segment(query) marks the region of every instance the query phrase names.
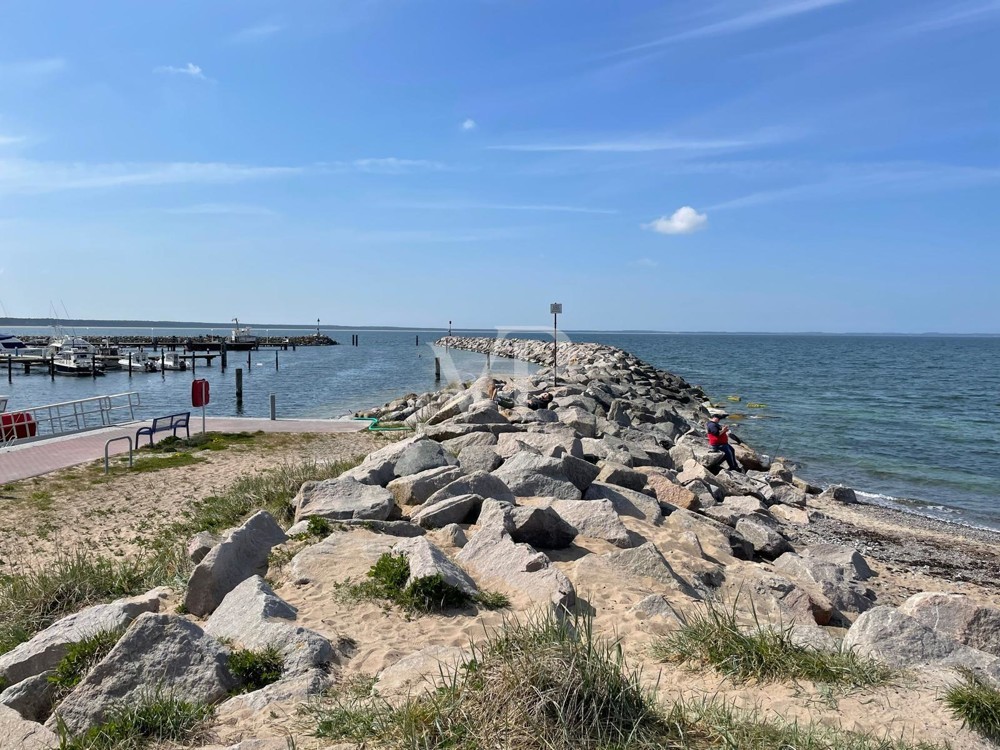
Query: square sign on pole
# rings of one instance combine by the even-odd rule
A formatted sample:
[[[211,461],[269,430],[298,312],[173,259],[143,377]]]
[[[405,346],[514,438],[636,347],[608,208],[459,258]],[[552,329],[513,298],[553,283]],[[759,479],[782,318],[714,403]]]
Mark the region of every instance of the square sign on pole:
[[[557,334],[557,316],[562,313],[562,303],[551,303],[550,307],[550,311],[553,315],[554,322],[553,323],[553,387],[557,386],[557,347],[558,343]]]
[[[560,314],[563,312],[561,303],[552,303],[550,306],[550,313],[554,314]]]

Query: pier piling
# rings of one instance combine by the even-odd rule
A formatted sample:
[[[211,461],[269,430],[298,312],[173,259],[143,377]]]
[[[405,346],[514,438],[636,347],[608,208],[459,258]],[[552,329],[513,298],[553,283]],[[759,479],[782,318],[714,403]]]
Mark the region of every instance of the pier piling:
[[[236,368],[236,395],[238,407],[241,405],[243,397],[243,368]]]
[[[12,356],[8,355],[7,367],[8,381],[10,383],[12,383]]]
[[[441,378],[441,373],[440,358],[435,357],[435,382],[439,382]]]
[[[131,379],[132,373],[132,362],[133,356],[131,352],[130,352],[128,356],[128,374]]]
[[[278,352],[276,349],[275,354],[275,370],[278,371],[279,369],[279,361]]]
[[[275,422],[276,418],[276,395],[272,392],[269,397],[270,411],[270,420]]]

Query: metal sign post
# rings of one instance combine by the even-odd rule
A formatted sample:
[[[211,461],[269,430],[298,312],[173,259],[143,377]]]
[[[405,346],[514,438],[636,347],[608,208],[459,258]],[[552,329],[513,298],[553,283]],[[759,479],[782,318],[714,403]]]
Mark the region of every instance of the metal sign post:
[[[558,314],[562,313],[562,303],[552,303],[550,306],[550,311],[553,315],[554,320],[553,325],[553,387],[556,387],[557,383],[557,348],[558,344],[557,333],[557,318]]]

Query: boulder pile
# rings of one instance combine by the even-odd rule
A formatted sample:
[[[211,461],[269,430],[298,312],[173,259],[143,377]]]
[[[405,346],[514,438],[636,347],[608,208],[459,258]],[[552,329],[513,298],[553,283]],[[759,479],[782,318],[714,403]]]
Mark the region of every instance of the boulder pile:
[[[63,619],[0,658],[0,721],[13,748],[55,748],[57,724],[79,733],[101,723],[113,707],[154,685],[215,705],[222,717],[250,710],[266,713],[275,701],[301,700],[325,690],[351,653],[335,633],[297,625],[298,611],[265,581],[271,549],[308,530],[312,518],[324,519],[333,530],[328,537],[299,550],[290,563],[290,586],[304,590],[343,568],[391,554],[407,558],[410,586],[432,579],[474,598],[484,589],[505,594],[514,609],[598,607],[600,587],[629,592],[615,606],[656,630],[674,628],[685,610],[711,599],[731,602],[765,622],[801,627],[795,632],[814,649],[833,649],[840,645],[822,625],[849,628],[842,646],[894,666],[968,667],[1000,682],[1000,612],[949,594],[918,594],[897,608],[880,605],[866,583],[876,573],[855,548],[828,544],[795,547],[793,530],[816,521],[809,501],[820,490],[795,477],[790,466],[738,446],[745,473],[722,469],[722,455],[708,447],[703,427],[712,410],[704,391],[619,349],[593,344],[560,344],[558,382],[545,367],[532,375],[496,381],[489,374],[467,387],[402,398],[365,414],[411,425],[414,434],[380,449],[335,479],[305,483],[292,502],[296,525],[285,531],[264,511],[220,537],[201,534],[189,546],[195,566],[178,611],[162,612],[165,591],[93,607]],[[124,629],[116,645],[58,703],[47,679],[71,645],[98,630]],[[250,694],[231,696],[242,687],[227,658],[234,649],[276,647],[284,664],[280,680]],[[444,659],[460,660],[460,649],[435,645],[404,655],[386,669],[374,689],[392,693],[409,670],[437,674]],[[545,365],[553,349],[542,341],[445,338],[439,344]],[[854,502],[853,491],[838,486],[826,494],[839,502]],[[539,409],[540,394],[551,393],[551,403]]]

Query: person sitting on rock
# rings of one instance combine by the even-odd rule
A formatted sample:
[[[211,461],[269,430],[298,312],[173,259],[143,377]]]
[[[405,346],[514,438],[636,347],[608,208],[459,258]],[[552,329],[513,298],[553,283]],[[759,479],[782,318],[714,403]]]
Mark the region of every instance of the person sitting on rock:
[[[707,425],[708,441],[710,446],[722,452],[730,469],[738,472],[742,471],[736,459],[734,450],[729,443],[729,430],[728,426],[720,426],[720,420],[724,417],[718,414],[713,416]]]
[[[530,397],[527,401],[527,406],[534,410],[548,408],[553,400],[552,394],[545,392],[535,397]]]

